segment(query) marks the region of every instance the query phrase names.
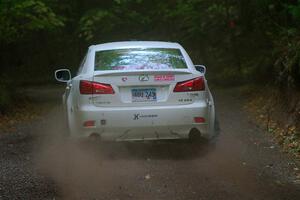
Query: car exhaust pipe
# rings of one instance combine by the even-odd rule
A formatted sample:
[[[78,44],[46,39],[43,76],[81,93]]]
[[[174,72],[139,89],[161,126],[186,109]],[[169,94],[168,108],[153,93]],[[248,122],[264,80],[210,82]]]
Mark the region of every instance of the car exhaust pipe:
[[[100,135],[101,134],[96,133],[92,133],[89,135],[89,139],[95,140],[99,140],[101,138]]]
[[[196,128],[192,128],[189,133],[189,140],[192,142],[197,142],[202,140],[202,135],[200,131]]]

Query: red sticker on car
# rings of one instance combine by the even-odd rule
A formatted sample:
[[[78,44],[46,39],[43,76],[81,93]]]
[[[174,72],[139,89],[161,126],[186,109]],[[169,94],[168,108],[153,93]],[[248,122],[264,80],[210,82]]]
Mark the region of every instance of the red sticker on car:
[[[173,75],[155,75],[154,77],[154,81],[174,81],[175,80],[175,76]]]

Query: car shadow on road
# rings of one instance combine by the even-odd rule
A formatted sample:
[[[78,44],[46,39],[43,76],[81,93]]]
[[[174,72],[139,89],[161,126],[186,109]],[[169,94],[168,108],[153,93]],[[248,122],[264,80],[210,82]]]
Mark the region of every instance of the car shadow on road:
[[[195,142],[192,142],[188,140],[167,140],[163,141],[158,141],[136,142],[108,142],[90,141],[86,141],[80,144],[80,148],[90,151],[99,155],[103,159],[113,160],[122,159],[145,160],[149,159],[162,160],[187,160],[200,158],[211,152],[215,149],[215,141],[208,141],[204,140]]]

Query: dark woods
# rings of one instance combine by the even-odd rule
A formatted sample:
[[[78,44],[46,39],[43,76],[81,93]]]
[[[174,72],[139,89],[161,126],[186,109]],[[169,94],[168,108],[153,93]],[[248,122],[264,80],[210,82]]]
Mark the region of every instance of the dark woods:
[[[228,84],[261,83],[274,83],[283,88],[296,88],[300,86],[300,37],[299,33],[300,23],[300,1],[294,0],[167,0],[73,0],[0,0],[0,60],[1,64],[0,87],[0,108],[3,108],[12,101],[14,88],[28,84],[37,84],[53,82],[53,69],[64,67],[70,68],[75,73],[87,47],[91,44],[113,41],[132,40],[162,40],[179,42],[187,48],[193,57],[194,62],[208,65],[210,79],[216,83]]]

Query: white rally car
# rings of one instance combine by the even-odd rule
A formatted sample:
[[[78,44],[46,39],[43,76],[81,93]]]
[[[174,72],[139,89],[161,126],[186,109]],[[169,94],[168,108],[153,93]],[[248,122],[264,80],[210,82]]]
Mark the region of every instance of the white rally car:
[[[59,81],[67,84],[63,99],[65,107],[70,137],[98,137],[104,140],[124,141],[139,140],[181,139],[194,138],[212,138],[215,133],[215,114],[214,101],[205,78],[205,67],[201,65],[194,65],[187,53],[179,43],[161,42],[130,41],[108,43],[90,46],[86,55],[83,60],[76,76],[72,78],[69,69],[60,69],[55,71],[55,78]]]

